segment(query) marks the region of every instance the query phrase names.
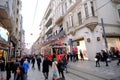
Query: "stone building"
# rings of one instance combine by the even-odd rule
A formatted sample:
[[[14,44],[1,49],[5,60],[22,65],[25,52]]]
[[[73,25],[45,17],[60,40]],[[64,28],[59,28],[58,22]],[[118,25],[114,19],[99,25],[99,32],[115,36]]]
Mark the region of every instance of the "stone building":
[[[49,46],[49,45],[59,41],[66,43],[67,43],[68,47],[69,47],[69,51],[72,51],[72,47],[77,46],[78,50],[78,54],[79,54],[79,50],[81,49],[84,55],[84,57],[92,60],[94,59],[96,53],[101,51],[102,49],[109,50],[110,50],[111,47],[115,47],[119,49],[120,51],[120,1],[118,0],[51,0],[46,11],[40,24],[41,30],[42,31],[40,35],[41,51],[41,53],[45,53],[42,50],[43,49],[47,46]],[[105,31],[105,35],[103,32],[102,22],[100,21],[103,19]],[[105,38],[103,37],[106,35],[107,42],[104,41]],[[72,42],[72,46],[71,44]],[[108,45],[108,49],[107,47]]]
[[[0,26],[1,28],[6,30],[7,32],[6,34],[5,32],[0,34],[1,36],[5,35],[7,37],[3,37],[1,38],[6,39],[3,43],[0,44],[3,46],[0,46],[1,51],[2,49],[3,54],[4,52],[9,53],[8,56],[11,57],[11,56],[15,57],[16,56],[16,52],[17,53],[20,51],[18,50],[20,46],[20,33],[21,29],[20,28],[22,24],[21,21],[22,21],[21,18],[22,20],[21,15],[21,11],[20,13],[22,3],[21,0],[0,0]],[[18,55],[20,54],[17,54],[17,56]],[[1,40],[0,42],[2,42]]]

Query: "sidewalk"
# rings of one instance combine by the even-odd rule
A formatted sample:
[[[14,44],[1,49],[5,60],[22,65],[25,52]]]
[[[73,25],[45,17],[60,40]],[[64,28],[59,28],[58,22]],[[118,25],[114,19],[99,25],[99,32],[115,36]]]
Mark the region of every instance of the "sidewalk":
[[[100,62],[101,66],[102,67],[95,67],[95,62],[93,61],[79,61],[77,62],[69,62],[68,66],[70,67],[68,68],[75,70],[73,71],[77,70],[75,71],[80,71],[80,72],[95,76],[108,80],[120,80],[120,66],[118,66],[116,65],[117,61],[112,61],[110,62],[108,67],[106,67],[104,62]],[[74,74],[80,75],[76,73],[75,73],[72,71],[73,75]]]

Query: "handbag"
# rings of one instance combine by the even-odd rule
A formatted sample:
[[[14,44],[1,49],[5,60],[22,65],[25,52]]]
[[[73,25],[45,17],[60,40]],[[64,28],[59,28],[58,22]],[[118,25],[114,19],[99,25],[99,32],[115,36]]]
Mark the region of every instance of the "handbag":
[[[57,77],[55,76],[57,76],[57,72],[54,71],[53,74],[53,76]]]

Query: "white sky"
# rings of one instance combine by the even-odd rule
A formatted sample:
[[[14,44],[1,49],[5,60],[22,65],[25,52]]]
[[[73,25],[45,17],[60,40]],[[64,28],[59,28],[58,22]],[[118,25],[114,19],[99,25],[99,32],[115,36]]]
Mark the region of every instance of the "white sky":
[[[31,44],[27,45],[27,48],[31,48],[29,47],[33,44],[32,43],[36,41],[39,36],[39,30],[40,32],[39,28],[41,28],[39,26],[42,19],[47,8],[50,1],[51,0],[38,0],[38,4],[36,12],[36,14],[35,11],[37,0],[22,0],[22,9],[23,23],[23,28],[25,31],[25,41],[26,43],[30,43]],[[35,13],[35,19],[34,16],[34,12]],[[33,35],[31,35],[32,32]]]

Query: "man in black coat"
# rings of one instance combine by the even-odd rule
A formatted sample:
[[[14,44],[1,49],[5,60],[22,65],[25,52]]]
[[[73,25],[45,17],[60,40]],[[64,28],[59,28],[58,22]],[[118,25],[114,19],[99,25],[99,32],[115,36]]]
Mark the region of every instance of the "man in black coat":
[[[14,73],[14,78],[15,78],[17,67],[19,67],[20,66],[18,62],[17,63],[15,58],[13,58],[11,64],[11,68],[13,75]]]
[[[106,50],[101,50],[102,55],[105,62],[106,62],[106,66],[110,66],[108,64],[107,58],[108,60],[108,54],[104,51]]]
[[[46,56],[43,61],[42,68],[43,68],[42,71],[45,78],[45,80],[49,79],[48,78],[49,68],[49,64],[50,62]]]
[[[40,70],[41,66],[41,57],[39,56],[37,56],[37,62],[39,72],[41,69]]]
[[[11,61],[8,61],[6,64],[6,80],[9,80],[11,78],[11,74],[12,66],[11,68],[12,64],[11,66]]]
[[[3,71],[5,70],[5,58],[3,57],[4,56],[0,57],[1,64],[0,62],[1,65],[0,70]]]
[[[32,59],[32,69],[35,69],[35,65],[34,67],[35,61],[35,56],[33,56]]]

